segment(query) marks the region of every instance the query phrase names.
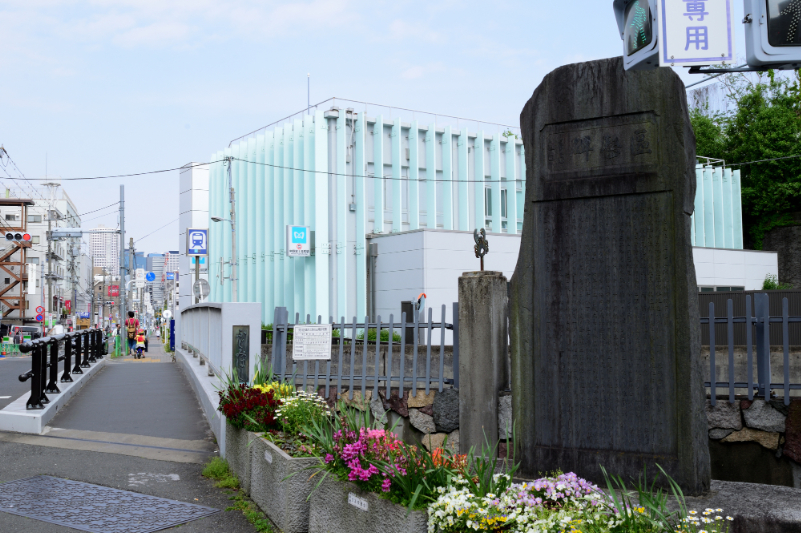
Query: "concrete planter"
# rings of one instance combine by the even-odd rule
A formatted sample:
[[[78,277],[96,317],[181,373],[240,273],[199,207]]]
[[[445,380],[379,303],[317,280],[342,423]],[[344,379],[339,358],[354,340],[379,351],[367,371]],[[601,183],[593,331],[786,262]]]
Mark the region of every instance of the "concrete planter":
[[[252,458],[252,442],[258,439],[258,435],[243,429],[236,429],[228,422],[225,429],[226,433],[226,459],[231,469],[236,475],[239,480],[240,486],[245,493],[250,494],[251,488]]]
[[[278,527],[284,533],[306,533],[309,529],[309,496],[319,478],[319,474],[312,479],[309,479],[316,471],[304,469],[319,463],[317,458],[293,458],[271,442],[263,438],[257,438],[252,444],[252,465],[251,498]],[[296,474],[288,479],[284,479],[291,474]]]
[[[427,533],[427,513],[423,511],[413,511],[407,515],[407,508],[378,497],[376,494],[363,492],[353,484],[340,481],[329,475],[312,494],[309,519],[309,533],[335,533],[348,532],[371,533]]]

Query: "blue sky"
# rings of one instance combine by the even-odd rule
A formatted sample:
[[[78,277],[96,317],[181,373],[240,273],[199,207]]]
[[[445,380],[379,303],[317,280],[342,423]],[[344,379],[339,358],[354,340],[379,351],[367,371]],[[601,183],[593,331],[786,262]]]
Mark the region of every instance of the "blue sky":
[[[514,1],[434,0],[301,0],[290,2],[267,0],[0,0],[0,142],[28,177],[44,177],[46,158],[48,174],[65,178],[117,174],[177,167],[191,161],[205,161],[231,139],[306,107],[306,74],[311,73],[311,103],[335,96],[515,125],[521,109],[545,74],[563,64],[620,55],[622,46],[609,0]],[[126,180],[128,236],[138,239],[177,217],[178,172]],[[107,205],[119,199],[119,180],[65,183],[65,187],[82,213]],[[178,248],[176,224],[143,240],[138,248],[151,252]],[[85,223],[117,226],[115,212]],[[742,20],[742,4],[735,0],[735,21]],[[737,55],[744,55],[740,24]]]

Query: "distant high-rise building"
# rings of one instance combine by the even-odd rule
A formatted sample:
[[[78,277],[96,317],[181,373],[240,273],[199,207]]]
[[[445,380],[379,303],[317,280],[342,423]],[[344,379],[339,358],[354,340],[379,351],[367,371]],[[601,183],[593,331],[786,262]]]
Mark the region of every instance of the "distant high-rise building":
[[[165,254],[165,272],[175,272],[179,270],[179,251],[170,251]]]
[[[92,230],[90,246],[91,250],[91,255],[94,259],[94,266],[103,268],[108,272],[118,273],[119,267],[119,237],[114,229],[100,225]]]
[[[146,283],[150,292],[154,308],[161,309],[164,301],[164,289],[163,268],[165,258],[163,254],[151,253],[146,256],[146,270],[155,273],[155,281]]]

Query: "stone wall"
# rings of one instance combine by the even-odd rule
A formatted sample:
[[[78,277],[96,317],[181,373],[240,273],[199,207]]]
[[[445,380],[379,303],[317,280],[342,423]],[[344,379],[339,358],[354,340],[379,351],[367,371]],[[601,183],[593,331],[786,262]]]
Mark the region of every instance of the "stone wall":
[[[727,398],[719,397],[714,408],[707,399],[706,410],[709,433],[710,455],[713,479],[789,486],[801,489],[801,399],[793,399],[789,406],[785,406],[783,400],[737,400],[731,405]]]
[[[792,226],[781,227],[770,230],[765,236],[763,242],[763,251],[778,251],[778,276],[780,281],[791,284],[794,289],[801,289],[801,212],[793,214],[796,224]]]
[[[771,383],[784,383],[784,360],[782,354],[783,348],[774,346],[771,350]],[[735,382],[747,382],[747,351],[745,346],[735,346],[734,354]],[[728,346],[716,346],[716,382],[728,382],[729,378],[728,359]],[[790,383],[801,383],[801,346],[790,346]],[[709,346],[703,346],[701,350],[702,367],[704,374],[704,381],[709,381],[710,355]],[[754,349],[752,363],[753,379],[756,380],[758,374],[756,364],[756,349]],[[790,390],[792,397],[801,397],[801,390]],[[737,388],[736,393],[741,394],[746,391]],[[718,388],[716,393],[721,394],[723,389]]]

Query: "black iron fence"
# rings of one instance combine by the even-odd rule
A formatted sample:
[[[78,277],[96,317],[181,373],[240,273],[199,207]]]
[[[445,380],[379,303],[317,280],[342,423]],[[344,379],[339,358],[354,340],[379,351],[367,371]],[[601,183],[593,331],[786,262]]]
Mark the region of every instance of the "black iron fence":
[[[275,308],[273,327],[270,331],[272,350],[272,368],[279,378],[293,381],[295,385],[314,386],[315,391],[325,386],[325,397],[329,396],[330,388],[335,388],[338,396],[343,389],[348,389],[351,400],[355,388],[364,391],[371,387],[376,397],[380,387],[385,390],[388,399],[393,387],[397,387],[399,396],[403,397],[405,387],[415,396],[418,388],[423,389],[427,395],[433,387],[442,392],[444,384],[459,387],[458,303],[453,303],[453,323],[445,323],[445,305],[441,305],[439,322],[434,322],[433,309],[429,308],[427,318],[422,314],[413,317],[413,322],[407,321],[406,313],[402,313],[400,322],[395,322],[392,314],[385,323],[379,315],[373,323],[367,317],[360,323],[355,317],[348,323],[343,316],[339,322],[330,317],[328,321],[337,337],[330,360],[294,361],[287,346],[297,325],[324,324],[319,315],[316,322],[308,315],[305,321],[296,313],[294,324],[290,322],[286,307]],[[445,343],[446,331],[452,332],[452,350],[446,357]],[[438,337],[438,345],[431,346],[433,337]]]
[[[47,394],[60,394],[57,382],[66,383],[74,382],[70,374],[83,374],[83,369],[88,368],[108,353],[102,330],[90,329],[47,337],[25,342],[20,347],[20,352],[32,354],[32,369],[18,377],[21,383],[31,379],[31,394],[26,404],[27,409],[43,409],[50,401]],[[59,379],[59,364],[63,360],[63,371]],[[64,354],[60,355],[62,344]]]
[[[801,316],[801,290],[788,290],[786,291],[750,291],[722,293],[699,293],[699,308],[701,317],[709,317],[709,303],[715,303],[715,318],[725,318],[727,311],[727,301],[732,300],[734,316],[743,317],[746,313],[746,297],[754,298],[755,294],[769,294],[769,311],[772,316],[781,316],[784,298],[788,300],[790,316]],[[789,328],[789,345],[794,346],[801,346],[801,323],[790,323]],[[734,344],[743,347],[746,343],[746,328],[744,323],[735,323],[734,330]],[[718,320],[715,329],[715,337],[718,342],[727,337],[727,324]],[[774,341],[782,336],[782,325],[778,323],[771,323],[770,330],[770,336]],[[709,328],[702,328],[702,346],[710,345]]]
[[[743,315],[735,316],[734,298],[726,299],[724,315],[719,318],[714,300],[709,302],[706,317],[701,317],[702,332],[706,331],[709,347],[710,380],[704,384],[710,389],[711,405],[715,406],[717,388],[728,389],[730,403],[735,402],[735,389],[746,389],[750,401],[756,396],[767,399],[776,396],[774,390],[782,390],[785,406],[790,404],[790,390],[801,390],[801,383],[791,383],[790,374],[790,327],[801,325],[801,313],[791,316],[789,299],[785,297],[780,299],[780,312],[773,316],[777,307],[771,307],[771,295],[764,293],[756,293],[743,295]],[[736,376],[735,351],[736,342],[735,331],[738,326],[742,329],[743,341],[746,351],[745,375]],[[779,382],[771,382],[771,344],[782,346],[783,381]],[[717,346],[725,346],[728,352],[727,373],[727,381],[719,380],[716,355]],[[756,380],[754,376],[754,347],[756,347]],[[718,337],[721,328],[725,338]]]

